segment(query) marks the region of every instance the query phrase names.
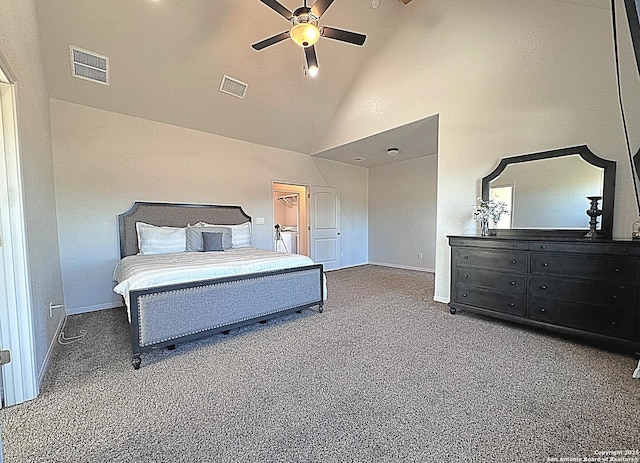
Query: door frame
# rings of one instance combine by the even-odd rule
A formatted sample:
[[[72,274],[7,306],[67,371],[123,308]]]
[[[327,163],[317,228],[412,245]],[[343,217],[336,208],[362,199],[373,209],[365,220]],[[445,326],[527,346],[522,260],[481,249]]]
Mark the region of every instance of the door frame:
[[[31,303],[24,213],[23,190],[18,131],[18,116],[16,100],[16,81],[2,55],[0,55],[0,174],[3,178],[1,185],[6,188],[0,192],[0,209],[3,244],[0,250],[5,277],[3,283],[6,288],[6,306],[0,312],[0,347],[11,352],[11,361],[2,367],[2,379],[5,405],[13,405],[35,398],[38,393],[38,375],[36,371],[35,348]]]
[[[273,180],[271,184],[272,186],[272,212],[273,222],[275,222],[275,194],[279,192],[287,193],[288,192],[299,194],[298,211],[298,253],[303,255],[310,256],[309,225],[309,215],[308,194],[309,186],[304,184]]]

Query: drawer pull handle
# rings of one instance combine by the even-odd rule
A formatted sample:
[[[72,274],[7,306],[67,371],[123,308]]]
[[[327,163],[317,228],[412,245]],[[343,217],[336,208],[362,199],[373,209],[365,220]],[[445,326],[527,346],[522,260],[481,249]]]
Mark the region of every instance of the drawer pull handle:
[[[464,275],[465,280],[466,279],[469,278],[469,275]]]
[[[613,295],[613,299],[616,300],[618,299],[618,296],[617,295]]]
[[[515,260],[516,259],[512,260],[512,264],[516,264],[518,262]]]
[[[613,326],[617,325],[616,324],[616,321],[612,321],[611,324]]]
[[[511,285],[514,286],[516,285],[516,281],[511,281]]]
[[[464,256],[464,259],[469,259],[469,256]]]
[[[514,302],[510,302],[509,305],[510,307],[514,307],[515,305],[515,303]]]
[[[627,248],[623,248],[622,251],[624,253],[628,252],[628,249]]]
[[[543,313],[547,312],[546,311],[546,308],[542,307],[541,309],[540,307],[540,312]]]
[[[541,249],[546,249],[546,245],[541,245]]]
[[[547,289],[547,286],[546,285],[542,285],[541,284],[540,289],[545,290]]]
[[[616,268],[615,271],[616,273],[620,273],[620,269],[618,268]]]
[[[544,267],[548,267],[550,265],[546,262],[545,262],[541,265]]]
[[[463,297],[467,297],[467,294],[465,293],[464,292]]]
[[[518,246],[518,244],[513,244],[512,246],[515,248],[519,247]]]

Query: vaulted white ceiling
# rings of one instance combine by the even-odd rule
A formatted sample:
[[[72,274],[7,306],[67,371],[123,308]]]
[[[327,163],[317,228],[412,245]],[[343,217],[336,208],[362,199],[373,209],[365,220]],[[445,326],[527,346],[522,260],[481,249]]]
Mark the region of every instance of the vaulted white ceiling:
[[[378,9],[372,8],[370,0],[336,0],[321,18],[321,24],[367,34],[367,39],[363,47],[323,38],[316,44],[320,73],[314,79],[303,74],[303,50],[289,39],[258,52],[252,49],[251,44],[289,29],[291,23],[258,0],[180,0],[40,0],[37,4],[51,97],[97,108],[304,153],[311,154],[364,62],[378,48],[393,29],[397,10],[407,7],[399,0],[382,0]],[[110,85],[105,86],[71,77],[69,45],[82,48],[109,57]],[[248,84],[245,99],[240,99],[218,91],[224,74]],[[301,0],[280,0],[291,11],[302,5]]]
[[[303,74],[303,50],[288,39],[258,52],[251,48],[251,44],[289,29],[290,22],[257,0],[38,0],[38,11],[50,96],[57,99],[251,142],[347,162],[365,152],[369,154],[365,167],[394,161],[386,155],[386,148],[397,145],[405,155],[401,159],[433,154],[437,151],[437,117],[396,128],[319,153],[317,149],[362,69],[373,69],[366,62],[375,62],[375,54],[401,30],[403,14],[421,0],[405,5],[402,0],[380,0],[377,8],[372,8],[372,0],[336,0],[321,18],[320,24],[367,34],[367,39],[363,47],[323,38],[316,44],[320,73],[314,79]],[[69,50],[71,45],[109,57],[110,85],[106,86],[72,77]],[[244,100],[218,91],[224,74],[248,84]],[[544,0],[602,6],[608,0]],[[291,11],[302,5],[302,0],[278,0]],[[407,43],[406,48],[420,54],[414,43]]]

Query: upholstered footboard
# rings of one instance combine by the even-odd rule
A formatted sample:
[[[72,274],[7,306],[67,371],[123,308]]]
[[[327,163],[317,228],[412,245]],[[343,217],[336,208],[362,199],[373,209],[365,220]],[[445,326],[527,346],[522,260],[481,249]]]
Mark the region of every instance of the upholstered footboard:
[[[303,267],[208,280],[195,283],[163,286],[151,289],[135,290],[130,291],[130,304],[132,351],[132,363],[135,369],[140,367],[142,353],[158,347],[169,346],[288,313],[315,306],[322,312],[323,306],[324,277],[322,265],[317,264]]]

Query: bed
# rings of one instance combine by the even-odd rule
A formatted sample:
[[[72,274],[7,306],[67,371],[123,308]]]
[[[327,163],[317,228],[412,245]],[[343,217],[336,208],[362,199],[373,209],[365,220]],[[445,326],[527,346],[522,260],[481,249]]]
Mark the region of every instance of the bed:
[[[118,216],[121,259],[114,270],[115,291],[122,296],[127,308],[131,328],[132,364],[135,369],[141,368],[142,354],[157,348],[174,348],[176,344],[195,339],[310,308],[315,308],[322,313],[326,292],[323,267],[305,256],[261,250],[251,246],[251,218],[238,206],[202,205],[143,202],[135,202],[131,209]],[[178,250],[175,246],[188,230],[190,240],[195,235],[194,230],[201,235],[199,249],[186,244]],[[207,250],[224,252],[202,252],[202,245]]]

